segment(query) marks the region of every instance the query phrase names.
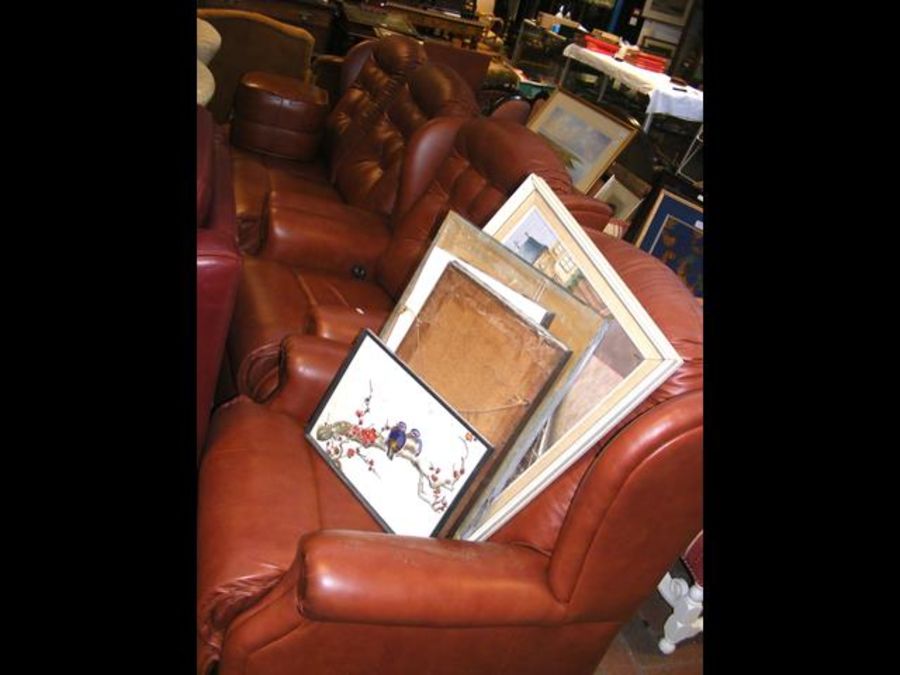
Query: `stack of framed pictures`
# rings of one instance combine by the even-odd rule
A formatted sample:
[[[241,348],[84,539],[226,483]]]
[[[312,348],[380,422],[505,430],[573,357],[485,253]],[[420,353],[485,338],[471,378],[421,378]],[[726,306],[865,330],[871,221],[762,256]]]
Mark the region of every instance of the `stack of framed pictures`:
[[[512,412],[519,418],[515,425],[504,425],[513,433],[495,437],[502,445],[483,482],[494,486],[513,474],[521,458],[538,437],[602,337],[603,318],[563,287],[555,283],[526,261],[452,211],[446,218],[408,286],[382,330],[381,337],[388,347],[401,351],[409,333],[418,330],[435,286],[436,271],[455,261],[506,295],[508,301],[526,309],[526,302],[537,304],[548,316],[546,331],[564,346],[569,354],[564,363],[553,373],[542,367],[546,384],[539,397],[524,364],[534,359],[536,341],[498,343],[493,339],[500,327],[493,326],[483,332],[472,332],[454,348],[455,359],[437,357],[437,363],[419,359],[420,374],[440,394],[451,398],[461,406],[460,412],[472,425],[489,430],[498,425],[500,414]],[[456,534],[462,517],[487,498],[480,494],[468,496],[446,532]],[[453,321],[428,327],[463,335]],[[454,385],[451,379],[463,379],[472,384],[467,392],[461,382]],[[496,323],[496,318],[488,317],[481,324]],[[530,314],[533,320],[539,316],[539,312]],[[512,378],[513,384],[502,382]]]
[[[455,213],[449,213],[379,336],[364,332],[306,428],[308,439],[388,532],[482,540],[494,533],[616,425],[681,364],[681,359],[606,260],[543,180],[532,174],[482,231]]]

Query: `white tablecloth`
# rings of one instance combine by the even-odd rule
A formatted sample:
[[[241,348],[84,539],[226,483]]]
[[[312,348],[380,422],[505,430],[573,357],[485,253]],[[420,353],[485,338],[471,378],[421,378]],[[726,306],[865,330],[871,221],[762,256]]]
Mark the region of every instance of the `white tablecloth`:
[[[690,121],[703,122],[703,92],[691,87],[683,87],[686,91],[675,90],[669,76],[637,67],[629,63],[616,60],[611,56],[584,48],[571,43],[563,51],[564,56],[581,62],[621,82],[630,88],[649,96],[650,101],[646,110],[648,114],[666,114]]]
[[[217,30],[207,21],[197,18],[197,58],[203,63],[208,65],[221,46],[221,37]]]
[[[198,58],[197,61],[197,104],[205,107],[212,97],[215,90],[215,82],[212,74],[208,67]]]

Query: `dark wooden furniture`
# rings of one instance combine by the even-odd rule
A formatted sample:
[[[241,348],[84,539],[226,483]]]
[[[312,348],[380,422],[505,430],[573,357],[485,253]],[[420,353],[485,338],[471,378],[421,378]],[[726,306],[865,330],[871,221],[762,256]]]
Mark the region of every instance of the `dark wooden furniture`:
[[[336,7],[328,0],[198,0],[198,7],[209,8],[235,9],[260,13],[280,21],[308,30],[315,38],[314,52],[319,54],[331,51],[332,27]]]
[[[392,2],[387,2],[386,7],[393,12],[401,14],[423,34],[435,34],[439,37],[447,37],[458,40],[465,46],[475,48],[480,40],[485,30],[485,26],[478,21],[454,16],[437,10],[418,7]]]

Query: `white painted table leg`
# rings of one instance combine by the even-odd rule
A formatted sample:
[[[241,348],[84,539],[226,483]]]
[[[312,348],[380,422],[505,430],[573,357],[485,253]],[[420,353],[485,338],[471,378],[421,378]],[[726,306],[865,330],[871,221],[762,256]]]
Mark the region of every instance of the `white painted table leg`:
[[[674,578],[667,573],[658,585],[658,590],[667,603],[673,607],[673,612],[667,620],[664,626],[664,636],[658,643],[660,650],[665,654],[671,654],[675,649],[678,643],[697,634],[703,630],[702,612],[703,608],[703,588],[698,584],[688,587],[687,582],[682,579]]]

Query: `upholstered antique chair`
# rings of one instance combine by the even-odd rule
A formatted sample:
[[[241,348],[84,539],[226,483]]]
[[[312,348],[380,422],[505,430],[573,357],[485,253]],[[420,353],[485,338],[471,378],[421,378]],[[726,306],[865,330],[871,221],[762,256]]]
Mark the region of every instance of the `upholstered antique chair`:
[[[239,10],[203,8],[197,10],[197,17],[212,25],[221,36],[221,46],[207,65],[215,80],[215,92],[207,106],[218,124],[227,122],[231,112],[234,95],[241,77],[244,73],[255,70],[294,77],[305,81],[310,78],[310,66],[314,45],[314,37],[305,29],[278,21],[262,14]]]
[[[628,417],[484,543],[387,535],[304,438],[304,426],[347,352],[348,345],[310,335],[291,335],[283,342],[277,391],[261,404],[242,395],[215,411],[199,475],[198,552],[198,673],[209,673],[217,666],[218,675],[429,674],[489,673],[495,675],[592,674],[611,641],[702,527],[702,310],[680,280],[662,263],[622,241],[589,231],[600,249],[684,359],[684,365]]]
[[[540,136],[516,123],[485,118],[443,117],[430,120],[411,137],[400,181],[400,188],[393,212],[387,217],[303,195],[272,193],[261,230],[262,242],[258,256],[246,256],[228,344],[231,367],[238,391],[259,399],[265,398],[275,386],[280,343],[290,333],[309,333],[349,343],[362,328],[379,329],[408,282],[446,214],[452,209],[477,226],[483,226],[531,172],[542,176],[582,225],[601,230],[611,216],[610,206],[577,193],[561,160]],[[428,67],[423,65],[412,77],[412,83]]]
[[[221,129],[217,129],[209,112],[198,105],[197,112],[197,444],[198,459],[204,442],[218,376],[225,349],[225,341],[232,315],[241,262],[236,243],[235,220],[231,168],[227,142]]]

